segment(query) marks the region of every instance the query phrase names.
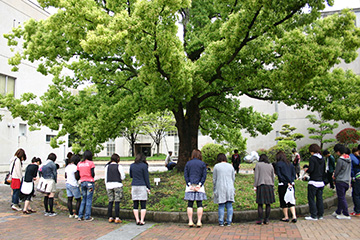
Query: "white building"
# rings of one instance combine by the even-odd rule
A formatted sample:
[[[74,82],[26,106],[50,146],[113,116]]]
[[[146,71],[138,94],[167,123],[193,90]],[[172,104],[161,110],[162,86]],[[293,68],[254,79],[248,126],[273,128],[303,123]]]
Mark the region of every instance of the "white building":
[[[44,76],[36,71],[36,64],[24,62],[20,65],[18,72],[12,72],[11,68],[8,64],[8,60],[13,54],[7,44],[7,40],[3,38],[3,34],[11,32],[11,29],[23,23],[30,18],[38,20],[47,18],[50,14],[40,8],[40,7],[29,0],[0,0],[0,81],[0,94],[4,94],[8,92],[14,92],[16,99],[26,92],[32,92],[38,96],[43,94],[51,83],[51,76]],[[0,109],[0,114],[4,116],[0,124],[0,165],[4,165],[8,164],[10,158],[18,148],[24,148],[29,159],[36,155],[44,161],[50,152],[54,152],[58,157],[59,162],[65,158],[67,152],[72,150],[68,146],[68,140],[66,136],[65,140],[65,144],[56,149],[52,149],[49,143],[50,139],[58,133],[44,127],[37,131],[29,131],[27,123],[23,121],[19,118],[13,119],[9,111],[5,109]],[[310,125],[309,121],[305,117],[309,114],[314,114],[305,110],[296,110],[283,104],[273,104],[244,97],[241,97],[242,106],[253,106],[255,110],[269,114],[278,113],[278,120],[273,126],[274,130],[265,136],[260,135],[254,139],[244,132],[244,137],[248,137],[247,144],[247,148],[248,152],[262,148],[268,149],[276,144],[275,138],[278,136],[283,124],[289,124],[297,128],[296,132],[303,133],[306,137],[297,143],[299,147],[314,141],[308,138],[307,129]],[[130,156],[130,144],[123,138],[118,138],[104,143],[104,150],[96,156],[109,156],[115,152],[122,156]],[[176,132],[167,135],[160,145],[160,153],[166,153],[173,150],[174,156],[178,156],[179,142]],[[135,152],[145,151],[151,155],[156,152],[156,146],[150,137],[145,135],[139,135],[135,148]],[[341,65],[346,69],[350,68],[360,75],[360,65],[358,59],[354,63]],[[199,150],[206,144],[213,141],[210,137],[199,135]],[[342,125],[335,130],[335,134],[342,129],[349,125]],[[354,9],[355,13],[360,17],[360,9]],[[359,17],[356,23],[359,27]]]
[[[31,18],[38,20],[47,18],[50,14],[42,10],[40,7],[28,0],[0,0],[0,86],[0,93],[4,94],[9,92],[13,92],[16,98],[20,98],[23,93],[32,92],[40,97],[47,89],[52,80],[52,76],[44,76],[36,71],[37,65],[29,62],[23,62],[19,67],[19,72],[11,72],[12,67],[8,65],[8,60],[14,54],[7,45],[7,39],[3,38],[3,34],[10,33],[13,28],[23,24],[26,21]],[[4,116],[0,122],[0,165],[4,165],[9,164],[9,161],[19,147],[25,150],[28,160],[24,163],[29,163],[34,156],[40,157],[44,161],[47,157],[49,153],[54,152],[57,156],[59,160],[63,160],[67,151],[67,141],[64,145],[57,149],[52,149],[49,143],[51,138],[57,134],[57,133],[45,127],[38,131],[29,131],[27,123],[19,118],[13,119],[9,111],[5,109],[0,109],[0,115]]]

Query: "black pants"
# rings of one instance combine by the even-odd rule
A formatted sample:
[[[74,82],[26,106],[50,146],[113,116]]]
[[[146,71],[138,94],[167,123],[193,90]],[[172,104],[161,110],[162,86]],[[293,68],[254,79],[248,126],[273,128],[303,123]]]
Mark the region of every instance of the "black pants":
[[[318,218],[323,217],[324,212],[323,197],[323,191],[324,187],[318,188],[314,186],[309,184],[308,187],[308,201],[310,213],[312,218]],[[316,201],[315,199],[316,197]]]

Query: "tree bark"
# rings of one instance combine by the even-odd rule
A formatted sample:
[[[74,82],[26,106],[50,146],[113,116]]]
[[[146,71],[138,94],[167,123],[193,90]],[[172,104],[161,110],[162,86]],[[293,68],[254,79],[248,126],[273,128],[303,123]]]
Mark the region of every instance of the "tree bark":
[[[177,169],[180,171],[184,171],[186,163],[190,160],[191,154],[193,150],[198,148],[198,134],[201,115],[200,117],[200,113],[198,99],[193,97],[186,107],[186,114],[183,107],[180,103],[178,108],[173,111],[176,121],[176,126],[178,130],[179,144],[179,152],[178,156]]]

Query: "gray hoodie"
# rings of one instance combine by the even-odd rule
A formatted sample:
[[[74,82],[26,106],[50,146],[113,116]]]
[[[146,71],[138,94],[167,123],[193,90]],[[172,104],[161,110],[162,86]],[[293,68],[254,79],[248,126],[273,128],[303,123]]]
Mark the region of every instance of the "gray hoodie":
[[[347,157],[349,158],[344,158],[344,155],[343,155],[339,158],[338,158],[336,166],[334,173],[336,183],[337,182],[344,182],[349,184],[351,179],[351,160],[349,156]]]

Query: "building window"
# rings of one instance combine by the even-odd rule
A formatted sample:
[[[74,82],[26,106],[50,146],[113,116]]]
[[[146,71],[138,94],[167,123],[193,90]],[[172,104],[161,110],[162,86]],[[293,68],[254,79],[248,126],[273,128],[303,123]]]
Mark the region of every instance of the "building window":
[[[15,78],[1,74],[0,75],[0,93],[1,95],[5,95],[9,93],[15,93]]]
[[[110,156],[114,154],[115,152],[115,143],[113,139],[112,139],[108,141],[107,144],[107,156]]]
[[[22,136],[26,136],[27,132],[27,125],[25,124],[20,123],[19,126],[19,135]]]
[[[173,130],[174,131],[169,131],[167,132],[167,136],[178,136],[177,131]]]
[[[46,136],[46,143],[50,143],[51,139],[55,137],[56,137],[56,135],[52,135],[48,134]]]

